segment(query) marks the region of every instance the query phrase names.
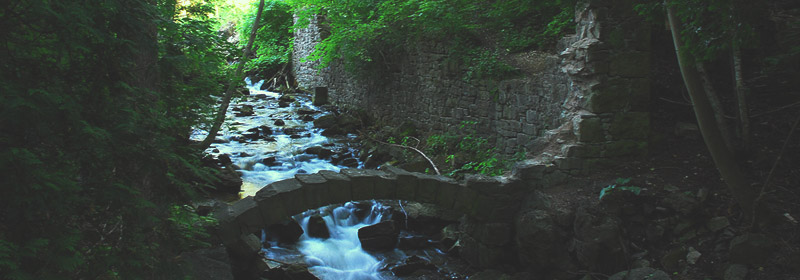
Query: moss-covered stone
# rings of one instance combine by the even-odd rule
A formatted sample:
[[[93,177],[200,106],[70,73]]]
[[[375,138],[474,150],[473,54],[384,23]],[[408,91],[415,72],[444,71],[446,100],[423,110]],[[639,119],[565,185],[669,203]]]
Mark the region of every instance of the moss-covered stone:
[[[587,97],[585,107],[590,111],[594,113],[602,113],[615,112],[623,109],[629,106],[630,87],[628,79],[610,79],[602,86],[593,89]]]
[[[600,142],[605,140],[605,137],[602,122],[600,118],[582,118],[578,121],[577,128],[577,133],[578,141],[591,143],[592,142]]]

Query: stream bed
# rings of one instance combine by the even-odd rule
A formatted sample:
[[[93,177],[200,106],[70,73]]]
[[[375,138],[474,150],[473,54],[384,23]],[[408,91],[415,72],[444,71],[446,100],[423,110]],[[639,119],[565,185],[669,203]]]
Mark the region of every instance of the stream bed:
[[[353,143],[354,135],[346,135],[327,137],[322,135],[323,129],[314,127],[314,120],[331,113],[312,104],[310,96],[302,93],[285,95],[279,93],[262,90],[263,81],[253,83],[248,77],[245,81],[249,95],[232,103],[227,113],[225,122],[214,142],[206,152],[217,158],[221,156],[229,158],[240,174],[243,182],[240,197],[252,195],[269,183],[293,177],[297,174],[314,173],[323,170],[338,171],[343,168],[359,168],[362,164],[357,158],[357,148]],[[196,130],[192,138],[200,141],[207,135],[206,131]]]
[[[287,224],[265,229],[262,234],[262,254],[272,269],[263,273],[270,274],[269,279],[296,279],[286,271],[298,266],[322,280],[427,279],[463,279],[468,267],[464,262],[445,253],[448,247],[442,245],[439,233],[448,222],[434,221],[436,230],[421,234],[409,227],[409,216],[402,201],[386,202],[351,202],[309,210],[296,216]],[[362,168],[364,164],[359,159],[355,135],[343,133],[325,135],[324,130],[315,126],[315,121],[332,114],[333,108],[313,105],[310,96],[304,93],[284,94],[262,90],[263,81],[254,82],[247,78],[245,82],[249,94],[232,102],[220,133],[206,152],[240,174],[242,182],[239,198],[253,195],[269,183],[293,177],[297,174],[313,173],[323,170],[339,171],[344,168]],[[368,231],[386,232],[386,226],[390,227],[393,243],[378,249],[365,250],[359,236]],[[208,133],[204,131],[196,130],[191,139],[202,140]],[[421,227],[430,227],[431,223],[423,222]],[[324,236],[319,235],[320,230],[325,232]]]

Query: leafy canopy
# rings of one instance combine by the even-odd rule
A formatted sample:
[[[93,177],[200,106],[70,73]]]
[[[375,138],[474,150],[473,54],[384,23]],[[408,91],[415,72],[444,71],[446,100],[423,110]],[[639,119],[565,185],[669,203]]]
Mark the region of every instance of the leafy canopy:
[[[28,0],[11,2],[1,11],[0,48],[0,120],[0,208],[0,279],[136,279],[173,278],[169,272],[174,270],[174,254],[194,242],[174,242],[202,235],[200,229],[175,225],[194,220],[166,218],[180,216],[172,205],[181,205],[207,183],[211,173],[199,167],[199,152],[186,145],[192,127],[203,124],[214,101],[208,95],[219,92],[229,46],[219,39],[208,16],[212,9],[205,3],[178,4],[175,0],[102,0],[68,1]]]
[[[341,57],[346,68],[352,71],[360,69],[366,71],[389,68],[397,62],[391,60],[424,40],[439,43],[457,60],[471,68],[474,77],[487,76],[501,76],[509,73],[509,67],[497,66],[500,54],[552,47],[559,38],[573,27],[574,0],[539,1],[529,0],[481,1],[471,0],[335,0],[287,0],[294,8],[298,18],[295,28],[303,28],[313,21],[321,22],[326,30],[326,37],[316,46],[316,50],[305,59],[320,62],[320,67],[325,67]]]

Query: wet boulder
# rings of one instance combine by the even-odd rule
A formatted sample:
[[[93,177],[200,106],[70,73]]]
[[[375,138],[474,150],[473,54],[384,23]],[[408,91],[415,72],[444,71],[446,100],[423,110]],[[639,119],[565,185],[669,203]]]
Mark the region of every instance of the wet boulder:
[[[220,166],[225,166],[231,164],[232,164],[232,159],[231,161],[230,155],[226,154],[222,154],[217,157],[217,160]]]
[[[275,156],[270,156],[261,160],[261,163],[267,166],[273,166],[280,165],[280,163],[276,163],[277,159]]]
[[[304,152],[308,154],[316,155],[320,158],[322,159],[331,157],[333,155],[333,151],[329,149],[324,148],[321,146],[313,146],[308,148],[304,151]]]
[[[307,227],[308,231],[307,233],[309,237],[326,239],[330,237],[330,233],[328,228],[326,222],[323,217],[318,214],[316,214],[309,217],[309,219]]]
[[[437,270],[436,266],[427,260],[421,258],[415,255],[407,258],[400,264],[389,269],[394,275],[398,277],[402,277],[409,276],[416,273],[420,273],[421,270],[433,271]]]
[[[235,168],[229,164],[226,168],[222,169],[217,176],[219,180],[214,186],[216,190],[223,193],[238,194],[241,190],[242,180],[240,174],[234,170]]]
[[[290,103],[295,101],[295,98],[293,96],[286,94],[279,96],[278,100],[281,101],[285,102]]]
[[[296,155],[293,157],[294,161],[299,162],[309,162],[313,159],[316,158],[315,156],[307,154],[298,154],[300,155]]]
[[[252,140],[247,137],[246,137],[242,135],[238,135],[231,137],[231,140],[234,141],[241,143],[246,143]]]
[[[263,271],[259,276],[267,279],[276,280],[320,280],[316,276],[309,272],[307,266],[300,264],[291,264],[287,265],[282,265],[278,267]]]
[[[318,112],[318,111],[310,109],[305,108],[301,108],[297,110],[297,113],[300,115],[308,115],[313,114]]]
[[[363,220],[367,217],[368,217],[371,212],[373,204],[369,202],[351,202],[350,205],[352,205],[352,213],[359,221]]]
[[[435,245],[429,238],[425,236],[415,235],[404,235],[399,237],[397,247],[404,250],[413,249],[422,249],[429,248]]]
[[[302,117],[301,116],[301,120],[305,122],[309,122],[314,121],[314,117],[310,115],[306,115]]]
[[[255,115],[254,110],[252,105],[245,105],[247,104],[237,107],[233,108],[234,114],[236,117],[240,117],[251,116]]]
[[[288,128],[284,128],[283,130],[284,134],[291,135],[293,135],[298,134],[298,135],[307,131],[305,128],[299,127],[290,128],[292,127]]]
[[[278,119],[274,121],[274,125],[277,126],[283,126],[285,125],[285,121],[281,119]]]
[[[321,134],[323,136],[329,137],[336,136],[346,135],[346,132],[339,127],[337,126],[333,126],[335,127],[331,127],[324,130],[323,131]]]
[[[357,168],[359,164],[358,160],[354,158],[346,158],[341,161],[341,165],[352,168]]]
[[[283,223],[279,223],[268,226],[265,232],[266,234],[266,240],[271,241],[275,241],[282,244],[288,244],[297,242],[303,233],[303,229],[295,220],[289,220]]]
[[[331,114],[332,115],[325,115],[320,117],[315,120],[314,121],[314,125],[315,127],[325,129],[330,128],[336,125],[336,116]]]
[[[381,251],[390,250],[394,248],[397,242],[399,232],[393,221],[384,221],[376,224],[360,228],[358,232],[358,236],[364,250],[371,251]]]
[[[241,135],[244,139],[249,140],[258,140],[261,136],[257,131],[255,132],[250,132],[244,133]]]
[[[269,135],[273,134],[273,133],[272,129],[269,126],[263,125],[256,128],[255,127],[256,131],[263,135]],[[248,131],[250,131],[249,129]]]

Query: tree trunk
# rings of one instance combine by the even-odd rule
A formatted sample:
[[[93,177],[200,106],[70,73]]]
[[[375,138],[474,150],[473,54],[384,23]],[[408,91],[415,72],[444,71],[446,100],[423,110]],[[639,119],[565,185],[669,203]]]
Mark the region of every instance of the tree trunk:
[[[228,108],[237,83],[242,80],[242,76],[243,68],[249,58],[252,46],[254,42],[262,12],[265,4],[265,0],[260,0],[259,6],[257,12],[250,34],[248,42],[244,49],[242,57],[235,71],[234,78],[230,83],[223,98],[222,103],[217,114],[207,137],[199,144],[199,148],[203,150],[207,149],[214,140],[222,125],[225,119],[226,113]]]
[[[696,67],[699,75],[702,81],[703,87],[712,109],[714,112],[714,116],[723,139],[728,149],[733,149],[731,133],[729,131],[723,107],[716,92],[713,87],[711,80],[705,68],[702,63],[696,63]]]
[[[741,50],[738,44],[734,43],[732,53],[733,73],[738,106],[738,112],[742,143],[745,150],[749,150],[751,143],[750,128],[748,112],[746,100],[747,89],[744,83],[743,79],[741,61]]]
[[[742,209],[745,216],[749,217],[754,214],[756,193],[747,182],[731,151],[727,148],[714,117],[714,113],[707,96],[703,91],[703,87],[693,58],[683,46],[680,37],[680,24],[676,17],[674,8],[667,5],[667,15],[681,73],[690,96],[701,133],[708,149],[722,178],[729,188],[734,198]]]

